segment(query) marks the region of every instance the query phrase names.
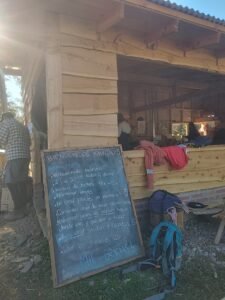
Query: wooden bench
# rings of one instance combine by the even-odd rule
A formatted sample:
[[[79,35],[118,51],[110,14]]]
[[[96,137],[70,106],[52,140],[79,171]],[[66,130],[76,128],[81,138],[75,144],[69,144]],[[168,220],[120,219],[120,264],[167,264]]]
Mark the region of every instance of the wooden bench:
[[[207,207],[200,209],[190,209],[190,213],[191,212],[196,215],[211,215],[215,218],[220,218],[220,222],[215,238],[214,242],[215,244],[219,244],[221,240],[224,231],[225,225],[225,199],[221,199],[214,201],[211,203],[203,203],[207,205]]]

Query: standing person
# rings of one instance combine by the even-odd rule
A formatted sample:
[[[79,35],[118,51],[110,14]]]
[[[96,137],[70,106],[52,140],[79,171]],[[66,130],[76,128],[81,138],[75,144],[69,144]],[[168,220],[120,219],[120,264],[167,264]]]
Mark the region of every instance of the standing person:
[[[201,136],[200,135],[200,134],[195,125],[193,122],[189,122],[188,127],[188,138],[189,142],[193,142],[194,141]]]
[[[4,174],[4,181],[8,188],[11,194],[14,205],[14,211],[6,215],[5,218],[6,220],[11,221],[16,220],[22,218],[26,215],[27,193],[27,186],[28,174],[30,159],[30,138],[28,129],[22,124],[15,119],[14,114],[10,112],[7,112],[2,115],[2,120],[0,124],[0,142],[1,146],[5,149],[6,153],[6,157],[7,161]]]
[[[194,144],[194,145],[199,147],[206,146],[212,143],[212,139],[207,136],[201,136],[201,135],[193,122],[190,122],[189,125],[189,133],[188,138],[189,142]]]
[[[124,151],[129,150],[131,150],[131,127],[128,121],[129,119],[129,115],[127,114],[121,115],[123,114],[119,114],[118,117],[118,124],[119,136],[118,140],[119,144],[121,144]]]

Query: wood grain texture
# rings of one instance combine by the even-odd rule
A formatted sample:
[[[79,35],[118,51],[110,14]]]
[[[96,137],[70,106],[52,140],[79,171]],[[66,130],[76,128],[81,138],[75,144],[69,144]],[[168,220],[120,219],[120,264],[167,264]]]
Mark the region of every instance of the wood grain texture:
[[[60,148],[63,146],[63,116],[62,93],[62,84],[61,67],[62,69],[61,60],[61,56],[59,52],[54,50],[50,51],[46,54],[46,74],[47,74],[46,78],[47,100],[47,108],[48,130],[48,145],[49,149]]]
[[[88,78],[77,76],[73,76],[63,75],[62,80],[63,88],[63,92],[66,93],[75,93],[96,94],[117,94],[117,81],[115,80],[98,79],[94,78]]]
[[[204,70],[208,72],[218,72],[224,75],[225,71],[225,60],[220,59],[217,64],[215,59],[208,51],[197,50],[190,52],[185,58],[182,50],[177,48],[175,45],[169,44],[165,41],[161,43],[159,48],[155,50],[147,49],[142,37],[133,33],[121,29],[118,39],[118,32],[112,30],[101,35],[101,40],[89,40],[82,37],[60,35],[60,42],[64,51],[78,47],[91,50],[93,49],[102,51],[106,53],[113,53],[119,55],[125,55],[131,57],[164,62],[179,66],[190,67],[193,69],[197,69]]]
[[[64,114],[67,115],[95,115],[110,114],[114,114],[118,112],[117,95],[112,95],[106,94],[108,95],[100,94],[102,95],[94,94],[63,94],[63,106]]]
[[[117,138],[113,137],[89,136],[82,136],[76,135],[78,136],[72,135],[65,135],[64,138],[64,147],[72,148],[77,147],[85,147],[90,146],[94,147],[98,146],[114,146],[118,144],[118,142]]]
[[[69,75],[74,75],[92,78],[99,78],[106,79],[117,80],[118,76],[117,71],[117,66],[116,55],[112,53],[102,52],[100,51],[76,48],[65,48],[67,49],[61,48],[62,62],[62,73]]]
[[[76,17],[77,18],[71,17],[73,16],[65,15],[61,14],[59,18],[59,24],[60,32],[68,35],[79,36],[84,37],[88,39],[95,40],[97,39],[97,34],[95,30],[93,30],[93,24],[92,24],[87,20],[83,20]]]
[[[161,189],[165,189],[173,193],[179,193],[225,186],[225,147],[221,146],[213,147],[210,146],[203,149],[189,149],[189,156],[190,159],[188,164],[183,170],[172,170],[168,164],[154,167],[154,190]],[[146,188],[147,182],[144,161],[144,151],[130,151],[124,152],[125,167],[131,194],[133,199],[140,199],[148,196],[152,192]]]
[[[72,135],[97,136],[113,137],[117,137],[118,135],[117,116],[116,114],[110,114],[112,115],[82,116],[64,116],[64,134]]]

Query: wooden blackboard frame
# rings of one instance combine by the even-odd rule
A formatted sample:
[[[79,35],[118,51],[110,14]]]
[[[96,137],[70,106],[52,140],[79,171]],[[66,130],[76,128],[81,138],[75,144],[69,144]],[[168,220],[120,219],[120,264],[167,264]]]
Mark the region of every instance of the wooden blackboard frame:
[[[54,288],[58,288],[66,285],[94,275],[108,270],[128,263],[144,256],[145,252],[139,224],[136,212],[133,201],[132,201],[126,174],[124,163],[124,159],[122,149],[120,145],[111,146],[107,146],[103,146],[93,147],[87,147],[65,148],[44,150],[41,152],[42,164],[43,179],[45,198],[46,209],[46,213],[48,229],[48,239],[50,252],[51,266],[53,278],[53,284]],[[48,193],[48,186],[46,174],[46,170],[44,156],[45,153],[53,152],[66,151],[72,151],[94,149],[114,148],[117,147],[120,151],[123,166],[123,170],[127,183],[128,192],[135,221],[141,250],[141,254],[120,262],[112,264],[102,268],[98,269],[97,271],[89,272],[81,276],[78,276],[71,279],[67,280],[62,283],[58,283],[57,278],[57,274],[55,256],[55,247],[53,239],[53,235],[52,224],[50,209]]]

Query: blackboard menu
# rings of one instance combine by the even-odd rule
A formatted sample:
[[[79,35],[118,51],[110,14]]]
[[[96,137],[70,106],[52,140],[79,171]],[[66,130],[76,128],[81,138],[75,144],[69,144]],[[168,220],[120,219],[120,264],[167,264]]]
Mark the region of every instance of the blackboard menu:
[[[139,231],[128,188],[120,146],[102,148],[55,151],[43,151],[43,165],[49,227],[49,239],[54,283],[57,287],[127,262],[143,255],[143,249]]]

